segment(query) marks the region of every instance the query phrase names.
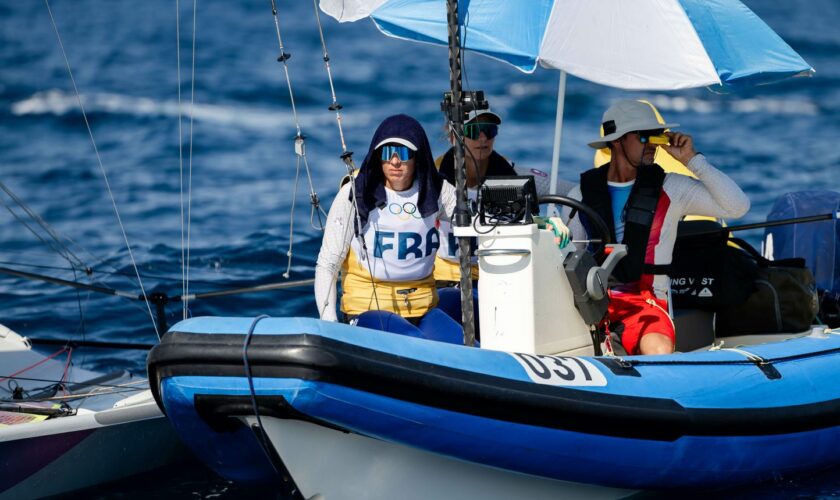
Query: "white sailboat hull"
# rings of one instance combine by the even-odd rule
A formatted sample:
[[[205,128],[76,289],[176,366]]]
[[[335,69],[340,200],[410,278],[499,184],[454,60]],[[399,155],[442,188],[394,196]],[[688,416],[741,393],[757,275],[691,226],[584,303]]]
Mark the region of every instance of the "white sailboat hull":
[[[5,428],[0,435],[0,469],[5,474],[20,472],[19,482],[0,493],[0,500],[40,497],[59,494],[127,477],[155,469],[185,458],[188,454],[153,400],[133,406],[96,412],[81,412],[77,415]]]
[[[32,350],[27,340],[0,324],[0,377],[8,379],[0,389],[0,435],[0,500],[34,498],[60,494],[149,471],[188,458],[189,454],[154,400],[145,380],[135,378],[123,372],[103,374],[73,367],[69,371],[64,359],[52,359]],[[37,417],[37,409],[28,410],[26,405],[51,404],[58,407],[63,401],[69,413],[51,418]],[[52,394],[43,393],[45,387],[61,382],[63,389]],[[20,399],[12,388],[23,388]]]

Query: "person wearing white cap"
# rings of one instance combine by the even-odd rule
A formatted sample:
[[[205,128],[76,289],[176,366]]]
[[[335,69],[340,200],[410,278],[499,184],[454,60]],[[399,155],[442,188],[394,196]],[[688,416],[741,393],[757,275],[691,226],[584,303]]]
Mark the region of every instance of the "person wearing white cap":
[[[471,111],[464,125],[464,159],[466,170],[466,185],[468,189],[468,195],[472,200],[476,200],[476,190],[481,181],[487,177],[506,176],[515,176],[517,172],[508,160],[494,150],[494,145],[502,121],[500,116],[489,109]],[[456,239],[453,234],[451,222],[447,220],[440,223],[441,244],[435,264],[434,274],[439,286],[456,286],[460,279],[460,267]],[[451,183],[455,184],[454,155],[454,147],[451,147],[446,153],[436,159],[436,164],[442,176]],[[473,265],[472,275],[474,280],[478,278],[478,265]],[[459,318],[461,312],[453,311]],[[460,308],[460,297],[456,301]]]
[[[357,176],[340,189],[329,211],[315,273],[315,299],[321,319],[337,321],[336,284],[340,270],[342,275],[341,309],[345,320],[363,326],[432,339],[461,343],[463,332],[461,326],[436,307],[438,298],[432,271],[440,239],[437,227],[437,219],[450,219],[455,208],[455,188],[436,171],[427,137],[418,121],[406,115],[396,115],[385,119],[376,130]]]
[[[548,173],[535,168],[518,168],[493,149],[503,119],[489,108],[470,111],[464,126],[463,134],[465,150],[464,156],[468,197],[475,202],[477,196],[477,189],[483,180],[490,177],[526,175],[534,176],[538,195],[550,194],[550,177]],[[439,289],[440,307],[456,320],[461,321],[461,303],[460,292],[457,288],[460,281],[460,267],[458,246],[450,220],[441,220],[440,225],[441,244],[435,262],[434,275]],[[435,160],[441,174],[451,183],[455,184],[454,157],[454,147],[451,147],[446,153]],[[573,187],[573,183],[563,180],[558,180],[556,193],[565,194]],[[471,267],[472,279],[476,281],[479,277],[477,258],[473,255]],[[479,333],[478,314],[476,314],[476,332]],[[557,219],[554,223],[565,228],[561,221]],[[450,142],[454,144],[455,137],[450,134]],[[478,300],[474,301],[476,312],[478,309]]]
[[[608,147],[611,154],[609,163],[583,173],[579,184],[568,194],[594,209],[609,227],[613,240],[628,245],[628,255],[620,261],[612,276],[623,284],[611,290],[608,317],[612,331],[620,334],[622,345],[628,354],[663,354],[673,352],[675,341],[674,325],[668,313],[667,297],[670,284],[667,272],[671,263],[678,222],[687,214],[702,215],[720,218],[735,218],[743,216],[749,210],[749,199],[734,181],[711,165],[704,155],[695,150],[693,138],[689,135],[667,130],[679,126],[674,123],[666,123],[650,103],[640,100],[622,100],[613,104],[603,115],[601,137],[589,143],[590,147],[597,149]],[[653,162],[657,147],[661,147],[695,174],[697,179],[665,171]],[[568,222],[575,240],[586,240],[589,224],[582,214]]]
[[[536,168],[518,168],[494,150],[495,143],[502,121],[500,116],[489,108],[470,112],[464,126],[465,165],[466,169],[466,183],[469,198],[475,201],[478,186],[485,178],[503,176],[530,175],[534,177],[539,196],[550,193],[549,174]],[[440,287],[449,286],[456,286],[460,279],[460,269],[457,244],[449,221],[440,221],[441,245],[435,265],[435,277]],[[441,174],[451,183],[455,184],[454,159],[454,146],[436,160],[436,164]],[[558,179],[556,193],[565,194],[573,187],[574,183]],[[478,279],[478,269],[477,262],[473,262],[472,270],[473,280]],[[450,137],[450,141],[454,142],[454,137]],[[460,298],[456,302],[460,304]]]

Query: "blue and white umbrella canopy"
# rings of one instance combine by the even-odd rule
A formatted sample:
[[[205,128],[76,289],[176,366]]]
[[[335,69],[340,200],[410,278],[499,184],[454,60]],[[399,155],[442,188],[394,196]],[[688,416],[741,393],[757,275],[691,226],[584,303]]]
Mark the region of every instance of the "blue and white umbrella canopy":
[[[537,65],[562,70],[585,80],[627,90],[663,90],[713,86],[761,85],[793,76],[809,76],[815,71],[793,49],[747,7],[737,0],[461,0],[459,10],[463,27],[462,44],[465,48],[506,62],[525,72],[533,72]],[[321,10],[342,22],[371,17],[382,32],[392,37],[447,45],[446,0],[320,0]]]

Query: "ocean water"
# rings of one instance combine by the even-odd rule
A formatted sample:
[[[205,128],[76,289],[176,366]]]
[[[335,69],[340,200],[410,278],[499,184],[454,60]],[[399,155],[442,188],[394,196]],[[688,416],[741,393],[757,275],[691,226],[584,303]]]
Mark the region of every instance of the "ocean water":
[[[311,226],[306,175],[295,186],[294,122],[269,1],[199,2],[144,1],[53,0],[50,5],[96,143],[97,158],[45,3],[0,1],[0,180],[60,235],[62,253],[5,192],[0,198],[10,210],[0,210],[0,266],[141,294],[132,261],[137,263],[144,291],[182,294],[182,212],[189,212],[189,291],[199,293],[284,281],[289,243],[293,241],[290,281],[312,278],[321,234]],[[787,191],[840,188],[840,30],[840,4],[835,0],[792,1],[750,0],[745,2],[816,69],[816,76],[722,94],[703,89],[674,92],[623,92],[569,77],[560,175],[570,180],[592,165],[592,151],[584,144],[597,134],[601,115],[612,100],[628,97],[649,99],[694,138],[698,149],[745,188],[753,209],[739,223],[763,221],[775,199]],[[374,127],[387,115],[403,112],[416,116],[425,126],[436,154],[445,150],[439,101],[449,82],[446,49],[384,38],[369,21],[341,25],[322,16],[347,147],[361,160]],[[157,337],[149,310],[142,302],[70,289],[0,274],[0,322],[29,337],[153,343]],[[299,123],[305,136],[312,183],[327,210],[345,169],[339,157],[342,147],[331,99],[312,2],[281,1],[279,17]],[[530,76],[484,57],[466,56],[465,87],[484,90],[504,122],[495,148],[521,166],[550,169],[558,73],[540,69]],[[136,497],[154,495],[216,498],[259,494],[231,484],[196,465],[183,472],[165,471],[84,492],[85,497]],[[310,287],[190,301],[190,315],[314,315],[315,309]],[[838,469],[727,493],[730,497],[819,497],[840,495]],[[91,369],[124,368],[141,374],[145,368],[145,351],[79,350],[73,359]],[[88,277],[71,266],[65,247],[94,272]],[[184,315],[178,303],[166,307],[170,325]],[[679,57],[666,47],[659,53],[638,57]],[[191,184],[191,196],[182,198],[181,185]],[[194,113],[179,115],[179,74],[182,109]],[[757,243],[761,231],[744,235]]]

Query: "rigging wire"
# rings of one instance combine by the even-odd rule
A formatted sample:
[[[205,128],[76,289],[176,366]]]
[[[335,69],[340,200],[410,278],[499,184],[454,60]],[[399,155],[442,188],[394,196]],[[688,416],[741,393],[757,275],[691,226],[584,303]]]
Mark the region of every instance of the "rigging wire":
[[[323,231],[324,227],[322,216],[326,218],[326,213],[321,206],[318,196],[315,191],[310,169],[306,155],[305,136],[302,132],[296,106],[289,70],[288,59],[292,56],[285,49],[282,38],[278,13],[275,0],[270,1],[279,50],[278,62],[282,63],[290,100],[292,116],[296,130],[296,135],[294,139],[294,146],[296,157],[296,170],[291,207],[291,214],[289,226],[289,245],[286,253],[287,257],[287,267],[282,277],[289,279],[293,256],[294,234],[294,213],[299,179],[302,164],[308,181],[310,201],[310,226],[319,231]],[[319,222],[315,225],[316,216]]]
[[[38,361],[28,366],[24,367],[13,373],[9,375],[0,375],[0,383],[9,380],[16,379],[19,374],[27,372],[66,352],[69,352],[71,349],[67,347],[64,347]]]
[[[27,279],[41,281],[49,283],[102,294],[117,296],[134,300],[145,300],[145,297],[107,287],[80,283],[44,275],[35,274],[9,268],[0,267],[0,273]],[[200,293],[192,293],[187,296],[166,297],[166,301],[180,301],[246,293],[262,291],[286,289],[313,284],[314,278],[299,280],[278,282],[224,290],[219,290]]]
[[[31,232],[34,236],[48,247],[70,263],[70,269],[54,266],[35,265],[13,262],[0,262],[0,264],[10,264],[49,269],[57,269],[71,271],[74,275],[74,281],[78,281],[77,272],[83,272],[87,278],[88,283],[92,284],[99,281],[93,276],[97,273],[119,275],[126,277],[136,285],[135,277],[131,274],[119,272],[114,266],[107,264],[105,259],[99,258],[65,235],[61,235],[7,186],[0,180],[0,188],[35,222],[50,236],[52,241],[48,241],[20,216],[15,212],[13,208],[0,197],[0,200],[15,219]],[[61,240],[65,240],[79,249],[93,259],[104,263],[114,271],[113,273],[95,270],[92,266],[86,263],[77,255]],[[80,321],[83,329],[84,322],[83,311],[80,310]]]
[[[318,7],[317,0],[313,0],[313,4],[315,11],[315,16],[323,52],[323,59],[326,70],[330,88],[332,101],[329,109],[335,112],[343,154],[342,157],[350,168],[352,165],[352,152],[348,151],[347,148],[342,126],[342,119],[340,111],[343,107],[337,100],[331,69],[329,62],[330,58],[327,49]]]
[[[181,83],[180,26],[180,0],[176,0],[175,4],[176,8],[176,74],[177,88],[178,110],[178,148],[179,170],[179,193],[181,244],[181,275],[182,295],[186,295],[186,273],[185,244],[185,224],[184,201],[184,183],[183,160],[183,111],[182,106]],[[186,309],[187,305],[185,301],[184,306],[184,318],[186,318]]]
[[[191,57],[191,77],[188,136],[189,137],[188,166],[186,193],[186,204],[185,199],[183,148],[183,108],[181,88],[181,54],[180,47],[181,43],[180,28],[180,1],[176,0],[176,40],[178,112],[179,162],[180,214],[181,244],[182,296],[186,297],[189,293],[191,206],[194,115],[195,87],[196,40],[197,26],[197,0],[193,0],[193,15]],[[182,318],[187,320],[188,314],[188,301],[183,301]]]
[[[134,386],[141,385],[148,382],[146,379],[138,379],[132,381],[119,384],[113,384],[86,382],[73,382],[69,384],[75,387],[85,387],[102,388],[123,389],[127,390]],[[23,377],[12,375],[0,375],[0,381],[13,378],[15,380],[34,382],[42,382],[50,384],[62,383],[58,380],[42,378],[27,377]],[[0,398],[0,400],[8,402],[9,400]],[[53,356],[58,355],[55,352]]]
[[[46,240],[18,214],[14,210],[7,202],[0,197],[0,200],[14,218],[30,231],[38,239],[69,262],[73,268],[88,272],[89,267],[75,253],[62,242],[59,234],[41,217],[33,210],[4,183],[0,180],[0,188],[36,223],[49,235],[51,241]]]
[[[138,285],[134,275],[120,272],[112,265],[107,262],[108,259],[103,259],[95,255],[66,235],[61,235],[23,200],[0,180],[0,187],[15,203],[22,210],[49,235],[51,241],[47,241],[43,236],[20,216],[12,207],[0,197],[0,201],[18,222],[26,228],[40,241],[68,262],[72,266],[68,269],[60,267],[28,264],[22,263],[0,262],[0,264],[12,264],[25,266],[66,270],[75,272],[80,271],[84,272],[91,284],[97,281],[93,278],[95,273],[120,275],[128,278],[133,284]],[[95,270],[92,265],[88,264],[71,249],[71,244],[96,262],[100,262],[112,269],[112,273]]]
[[[156,335],[160,340],[160,335],[150,303],[140,277],[139,272],[116,202],[97,146],[92,131],[83,103],[81,96],[72,73],[71,66],[64,47],[59,31],[49,4],[49,0],[44,0],[61,51],[83,118],[87,131],[93,147],[102,176],[114,210],[114,212],[139,283],[140,288],[146,304]]]
[[[377,311],[381,311],[370,257],[363,234],[363,229],[359,213],[355,184],[354,180],[356,169],[352,156],[353,152],[347,149],[342,123],[341,111],[343,107],[337,100],[330,63],[330,58],[327,48],[317,0],[312,0],[322,49],[324,63],[330,88],[332,101],[328,109],[334,111],[342,150],[341,158],[346,165],[354,213],[354,231],[363,252],[360,258],[365,261],[370,275],[374,299]],[[380,326],[384,331],[384,326],[380,317]],[[329,307],[330,303],[326,303],[324,307]]]
[[[82,303],[81,291],[77,288],[75,291],[78,309],[79,311],[79,327],[77,328],[75,333],[77,334],[81,333],[82,342],[86,342],[86,327],[85,322],[84,309]],[[74,281],[78,281],[75,269],[73,272],[74,276]],[[88,293],[85,302],[90,299],[90,293]]]
[[[0,261],[0,266],[12,265],[37,269],[46,269],[62,271],[73,272],[75,269],[65,267],[44,265],[23,263],[7,261]],[[163,281],[180,282],[182,277],[176,277],[144,273],[140,275],[145,279],[153,279]],[[120,271],[103,271],[95,268],[91,268],[92,274],[101,274],[125,277],[130,277],[134,275]],[[218,285],[218,281],[196,280],[192,280],[193,283],[197,283],[205,285]]]
[[[193,22],[192,45],[191,68],[191,84],[189,134],[188,177],[187,194],[187,208],[186,249],[185,272],[184,297],[189,297],[190,246],[191,222],[191,204],[192,182],[193,152],[193,136],[194,114],[195,90],[195,73],[196,51],[197,15],[197,0],[193,0]],[[188,301],[184,300],[183,318],[187,320],[188,312]]]
[[[295,177],[293,186],[292,201],[290,209],[289,232],[289,239],[288,248],[286,253],[287,257],[287,267],[282,276],[287,279],[290,277],[290,273],[292,262],[294,238],[294,217],[299,178],[300,176],[301,158],[305,153],[305,146],[303,137],[299,135],[295,140],[295,150],[297,158],[295,173]]]
[[[78,281],[77,272],[80,270],[76,268],[81,267],[89,277],[92,273],[91,269],[62,242],[57,232],[41,217],[26,205],[26,203],[14,193],[0,180],[0,188],[23,210],[28,214],[31,219],[38,223],[43,230],[51,237],[52,241],[47,241],[14,211],[11,206],[1,199],[0,200],[15,219],[28,229],[41,241],[65,259],[70,265],[74,277],[74,281]],[[84,312],[80,291],[76,290],[76,298],[79,311],[80,322],[76,332],[77,333],[81,332],[83,341],[86,334]]]
[[[98,281],[91,280],[89,284],[79,283],[76,274],[77,270],[72,268],[68,269],[55,266],[47,266],[24,264],[14,262],[0,261],[0,264],[6,264],[43,269],[52,269],[73,272],[75,278],[71,281],[27,272],[5,267],[0,267],[0,274],[5,274],[28,280],[40,281],[72,288],[132,299],[128,304],[145,313],[145,308],[141,305],[136,303],[137,300],[143,301],[144,297],[122,291],[118,291],[109,286],[94,285]],[[80,325],[76,333],[81,331],[83,340],[86,332],[83,312],[90,300],[90,294],[84,300],[85,304],[83,307],[78,296],[80,311]],[[92,273],[109,274],[123,276],[129,276],[125,273],[98,271],[91,269]],[[174,281],[176,278],[167,278]]]

